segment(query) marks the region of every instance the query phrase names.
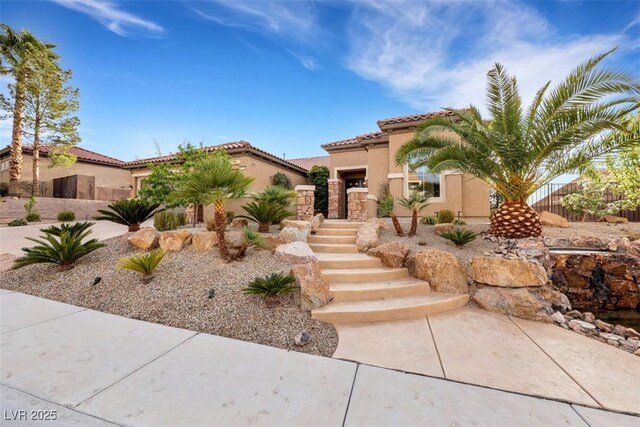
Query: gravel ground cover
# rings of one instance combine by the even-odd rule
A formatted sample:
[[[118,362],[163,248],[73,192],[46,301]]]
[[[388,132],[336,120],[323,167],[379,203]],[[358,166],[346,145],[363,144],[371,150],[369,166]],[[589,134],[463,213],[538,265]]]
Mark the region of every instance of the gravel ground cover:
[[[137,252],[126,244],[125,236],[105,240],[107,246],[82,258],[75,268],[66,272],[58,272],[56,266],[44,264],[28,266],[17,270],[0,273],[0,283],[3,288],[123,316],[302,352],[331,357],[337,345],[338,339],[335,329],[332,325],[312,320],[308,314],[300,310],[295,293],[280,297],[274,303],[255,296],[246,295],[241,291],[253,278],[280,271],[289,272],[290,265],[278,261],[269,250],[249,249],[245,260],[226,264],[220,258],[216,249],[205,253],[195,252],[189,247],[180,252],[167,254],[155,273],[155,279],[147,285],[141,283],[137,274],[116,267],[117,260]],[[294,337],[304,329],[311,334],[311,342],[303,347],[294,346]],[[207,298],[210,287],[216,291],[212,299]],[[101,281],[92,287],[95,277],[101,277]]]

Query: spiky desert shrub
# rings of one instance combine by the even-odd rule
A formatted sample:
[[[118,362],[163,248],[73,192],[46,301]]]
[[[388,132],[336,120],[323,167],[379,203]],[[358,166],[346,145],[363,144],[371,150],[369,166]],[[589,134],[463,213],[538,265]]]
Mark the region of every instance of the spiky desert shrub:
[[[258,295],[264,297],[269,297],[288,294],[295,291],[296,287],[291,285],[296,281],[294,276],[282,273],[273,273],[265,277],[258,277],[248,284],[248,286],[242,290],[245,294]]]
[[[420,223],[424,225],[433,225],[437,224],[437,218],[433,216],[427,215],[425,216],[424,216],[420,219]]]
[[[292,215],[286,208],[279,204],[261,200],[248,203],[241,208],[247,212],[247,215],[239,215],[236,217],[250,219],[258,224],[258,228],[260,232],[268,232],[271,224],[278,223]]]
[[[8,223],[8,226],[12,227],[19,226],[24,226],[28,225],[27,221],[23,218],[16,218]]]
[[[174,230],[178,228],[179,221],[176,214],[171,211],[161,211],[154,214],[154,228],[159,231],[165,231]]]
[[[75,219],[75,214],[73,211],[63,210],[57,214],[57,220],[61,222],[67,222],[74,221]]]
[[[452,241],[456,246],[461,247],[473,241],[477,238],[477,234],[470,230],[464,229],[454,229],[454,230],[441,234],[441,237],[446,239]]]
[[[153,273],[166,254],[164,250],[160,248],[149,252],[143,252],[126,258],[122,258],[118,263],[118,267],[137,272],[142,274],[141,281],[146,284],[150,282],[153,278]]]
[[[95,217],[96,220],[105,220],[128,226],[128,231],[133,232],[139,230],[141,223],[151,218],[159,207],[159,204],[146,202],[139,199],[127,199],[116,201],[108,205],[108,210],[97,210],[101,215]]]
[[[19,268],[28,265],[40,263],[52,263],[58,265],[58,269],[62,271],[70,269],[74,267],[76,261],[87,254],[105,246],[105,244],[100,242],[96,239],[84,240],[91,232],[90,227],[94,224],[87,222],[71,224],[63,224],[59,227],[55,226],[40,230],[45,234],[40,239],[28,238],[30,240],[38,244],[31,248],[23,248],[25,255],[19,258],[15,261],[14,268]]]
[[[388,193],[378,200],[378,216],[382,218],[389,217],[393,211],[394,203],[394,197]]]

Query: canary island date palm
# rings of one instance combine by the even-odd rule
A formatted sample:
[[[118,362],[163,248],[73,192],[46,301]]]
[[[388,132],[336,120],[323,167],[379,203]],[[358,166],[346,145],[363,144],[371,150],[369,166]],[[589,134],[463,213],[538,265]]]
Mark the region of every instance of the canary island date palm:
[[[199,204],[213,204],[215,229],[218,239],[218,245],[221,257],[226,260],[231,260],[231,255],[225,243],[225,229],[227,224],[226,203],[232,200],[240,198],[246,194],[254,179],[233,168],[230,156],[223,149],[218,149],[211,154],[194,162],[191,171],[178,185],[175,192],[169,197],[174,200],[186,200],[195,201]]]
[[[410,230],[407,236],[411,237],[415,235],[417,231],[418,219],[418,212],[420,211],[425,207],[429,196],[422,192],[414,191],[407,197],[403,197],[399,198],[399,204],[408,209],[412,210],[412,221]]]
[[[487,107],[490,117],[486,120],[474,105],[466,109],[448,109],[450,116],[429,119],[419,126],[413,139],[401,147],[396,154],[396,163],[401,164],[409,163],[413,167],[426,166],[435,173],[451,170],[458,170],[472,174],[485,181],[505,198],[491,219],[491,232],[498,236],[517,238],[541,235],[541,225],[538,215],[527,203],[528,198],[540,187],[563,174],[579,171],[588,166],[594,159],[621,148],[638,145],[640,141],[640,129],[632,120],[640,105],[640,80],[636,77],[617,70],[602,67],[601,63],[613,50],[594,57],[577,67],[563,80],[553,87],[549,81],[536,93],[530,106],[524,110],[516,79],[508,75],[502,65],[497,64],[488,72]]]

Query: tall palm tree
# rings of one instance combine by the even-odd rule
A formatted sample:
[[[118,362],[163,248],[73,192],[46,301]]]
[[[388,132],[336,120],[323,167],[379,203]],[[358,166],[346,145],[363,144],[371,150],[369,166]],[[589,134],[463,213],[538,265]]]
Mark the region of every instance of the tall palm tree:
[[[15,81],[15,101],[12,113],[13,117],[12,136],[10,152],[10,193],[15,196],[19,194],[19,183],[22,173],[22,122],[26,85],[29,78],[33,60],[40,54],[44,53],[52,61],[60,58],[51,51],[55,45],[42,42],[25,29],[18,33],[6,24],[0,24],[0,75],[11,75]]]
[[[640,79],[622,72],[598,66],[613,50],[594,57],[576,68],[552,90],[548,81],[536,94],[531,105],[524,112],[515,77],[509,77],[502,65],[497,64],[488,72],[487,107],[491,117],[486,121],[474,105],[464,110],[450,109],[451,117],[428,119],[418,128],[414,138],[400,148],[395,156],[398,164],[410,163],[413,167],[426,166],[437,174],[447,170],[459,170],[473,174],[488,183],[505,198],[491,219],[491,232],[498,236],[517,238],[541,235],[541,226],[538,215],[527,203],[528,198],[540,187],[563,174],[578,171],[590,164],[592,160],[618,149],[640,144],[640,126],[633,125],[632,116],[640,108]]]
[[[415,235],[417,231],[418,219],[418,212],[425,207],[429,196],[422,192],[414,191],[407,197],[403,197],[399,198],[399,204],[412,211],[412,221],[410,230],[407,236],[411,237]]]
[[[246,194],[255,178],[245,176],[242,172],[233,169],[231,158],[223,149],[217,149],[212,154],[197,160],[192,165],[191,172],[180,181],[175,192],[170,197],[177,201],[186,200],[193,203],[214,205],[214,217],[215,227],[218,239],[218,245],[221,257],[226,260],[231,260],[231,255],[225,243],[225,230],[227,223],[227,218],[225,206],[228,201],[239,198]]]

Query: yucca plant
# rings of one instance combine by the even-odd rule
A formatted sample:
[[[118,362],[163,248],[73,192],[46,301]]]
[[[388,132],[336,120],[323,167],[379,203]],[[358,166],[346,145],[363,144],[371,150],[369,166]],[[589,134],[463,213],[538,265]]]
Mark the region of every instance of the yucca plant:
[[[291,285],[296,281],[294,276],[282,273],[273,273],[268,276],[255,278],[243,291],[245,294],[258,295],[264,297],[272,297],[291,293],[295,291],[296,287]]]
[[[227,223],[227,215],[225,206],[228,201],[239,198],[245,195],[255,178],[245,176],[241,171],[234,169],[229,155],[222,149],[218,149],[211,154],[194,162],[191,171],[179,184],[175,192],[171,194],[171,199],[196,201],[200,204],[214,204],[214,212],[215,231],[218,238],[218,245],[221,257],[226,260],[231,260],[231,255],[225,243],[225,230]]]
[[[477,234],[470,230],[464,229],[455,229],[448,232],[442,233],[441,237],[451,241],[457,246],[460,247],[464,246],[464,245],[473,241],[477,238]]]
[[[113,202],[107,206],[109,210],[97,210],[101,215],[94,217],[97,220],[105,220],[120,224],[127,225],[129,232],[139,231],[141,223],[151,218],[159,209],[160,204],[151,203],[138,199],[125,199]]]
[[[541,225],[538,215],[527,203],[528,198],[540,187],[563,174],[579,171],[595,159],[619,149],[638,145],[640,141],[640,125],[633,121],[632,112],[637,112],[640,101],[640,79],[621,71],[598,67],[611,51],[590,59],[575,69],[551,90],[549,81],[538,91],[529,107],[524,110],[515,78],[508,75],[503,66],[497,63],[488,73],[487,103],[490,119],[483,118],[479,110],[472,105],[467,109],[447,109],[451,117],[433,117],[419,126],[413,139],[399,149],[395,157],[398,164],[410,164],[412,168],[427,166],[433,173],[441,173],[447,170],[458,170],[472,174],[485,181],[505,198],[491,218],[491,230],[494,235],[515,238],[541,235]]]
[[[237,218],[245,218],[258,223],[258,230],[261,232],[268,232],[271,225],[279,222],[293,215],[284,206],[263,200],[246,203],[242,208],[249,215],[238,215]]]
[[[164,250],[160,248],[149,252],[144,252],[122,259],[118,263],[118,267],[119,267],[143,274],[141,280],[144,284],[148,284],[153,278],[153,273],[166,254]]]
[[[19,268],[28,265],[40,263],[50,263],[57,264],[60,271],[64,271],[73,268],[76,261],[87,254],[105,246],[105,244],[100,242],[96,239],[84,240],[92,232],[90,228],[94,223],[84,222],[83,223],[67,224],[63,224],[59,227],[54,226],[40,230],[45,233],[40,239],[26,238],[38,244],[31,248],[22,248],[26,254],[16,260],[13,268]]]
[[[426,203],[429,197],[428,195],[422,192],[414,191],[410,193],[409,197],[403,197],[399,198],[399,203],[404,207],[412,211],[412,221],[410,230],[408,236],[412,237],[416,234],[417,230],[418,220],[418,212],[425,208],[427,205]]]

